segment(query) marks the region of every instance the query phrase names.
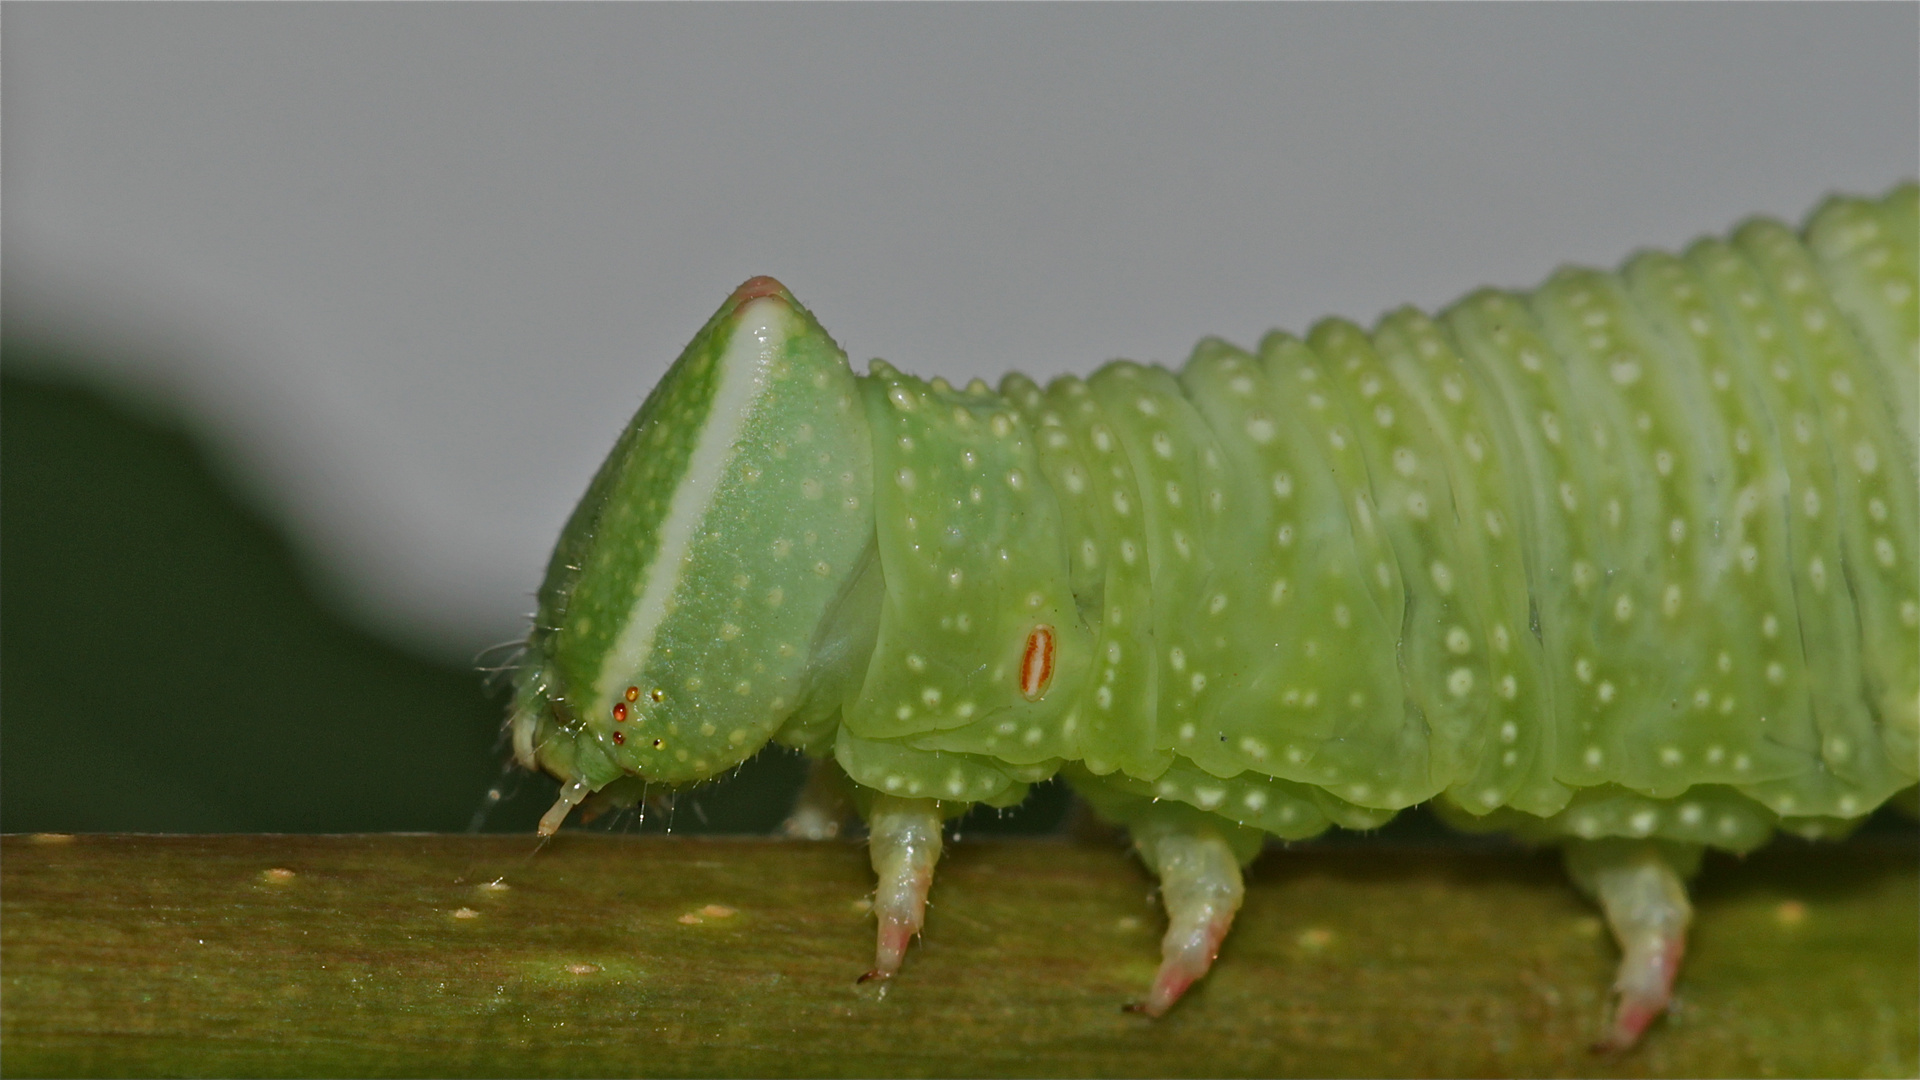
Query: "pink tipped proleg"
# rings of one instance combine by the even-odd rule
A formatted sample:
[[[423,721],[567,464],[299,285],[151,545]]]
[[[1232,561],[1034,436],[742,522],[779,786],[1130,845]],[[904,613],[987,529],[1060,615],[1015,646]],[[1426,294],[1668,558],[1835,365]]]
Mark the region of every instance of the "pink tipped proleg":
[[[1573,881],[1596,898],[1623,953],[1613,988],[1617,1003],[1607,1034],[1594,1044],[1596,1052],[1620,1052],[1634,1047],[1653,1020],[1667,1009],[1686,944],[1686,931],[1692,915],[1683,877],[1699,864],[1699,850],[1651,841],[1605,840],[1570,844],[1566,851],[1566,863]]]
[[[1208,972],[1243,900],[1244,889],[1237,856],[1227,842],[1212,829],[1150,820],[1132,827],[1135,844],[1145,862],[1160,879],[1160,892],[1170,921],[1162,942],[1163,958],[1146,1000],[1128,1008],[1153,1017],[1163,1016],[1188,988]]]
[[[1607,1035],[1595,1043],[1595,1051],[1609,1053],[1632,1049],[1654,1019],[1666,1010],[1671,1000],[1671,989],[1685,950],[1684,928],[1675,928],[1628,942],[1615,923],[1615,933],[1623,942],[1624,954],[1614,986],[1617,1001],[1614,1019]]]
[[[935,799],[905,799],[881,795],[875,797],[868,818],[870,833],[870,857],[878,879],[873,908],[878,923],[875,967],[860,980],[891,977],[900,969],[909,942],[923,927],[927,899],[942,846],[942,819]]]

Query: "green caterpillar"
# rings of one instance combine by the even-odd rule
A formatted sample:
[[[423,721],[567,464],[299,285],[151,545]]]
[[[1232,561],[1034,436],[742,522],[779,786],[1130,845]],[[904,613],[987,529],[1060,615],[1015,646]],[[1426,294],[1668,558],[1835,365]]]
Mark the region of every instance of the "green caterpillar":
[[[1430,800],[1454,823],[1563,844],[1573,878],[1598,899],[1624,951],[1609,1046],[1629,1047],[1666,1004],[1690,916],[1683,884],[1707,846],[1746,851],[1779,830],[1837,835],[1920,776],[1920,596],[1915,577],[1920,390],[1916,222],[1920,188],[1909,182],[1879,201],[1830,199],[1801,234],[1762,219],[1673,255],[1641,253],[1616,273],[1563,269],[1533,293],[1475,292],[1436,317],[1401,308],[1367,331],[1338,319],[1248,351],[1209,338],[1179,372],[1122,361],[1042,388],[1021,375],[957,390],[875,362],[864,377],[778,281],[756,277],[734,293],[693,340],[621,436],[558,539],[518,675],[510,723],[517,760],[565,784],[540,830],[548,835],[587,797],[632,801],[642,784],[702,782],[779,741],[820,761],[795,825],[830,820],[836,784],[867,819],[879,885],[876,976],[892,976],[920,925],[945,820],[975,804],[1014,805],[1033,783],[1061,773],[1098,812],[1129,828],[1169,910],[1162,967],[1140,1010],[1158,1016],[1207,970],[1241,900],[1240,869],[1267,839],[1381,825],[1400,809]]]

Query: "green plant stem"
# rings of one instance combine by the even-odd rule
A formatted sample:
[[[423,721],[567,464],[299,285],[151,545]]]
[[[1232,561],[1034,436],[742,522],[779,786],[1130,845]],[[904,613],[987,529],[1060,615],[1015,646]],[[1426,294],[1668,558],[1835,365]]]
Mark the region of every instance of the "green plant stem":
[[[1904,837],[1834,845],[1778,844],[1742,861],[1713,856],[1695,885],[1696,919],[1675,1009],[1631,1055],[1594,1057],[1616,953],[1594,910],[1574,893],[1551,854],[1355,845],[1270,851],[1254,867],[1238,924],[1213,974],[1160,1022],[1121,1012],[1149,983],[1164,923],[1145,872],[1117,846],[1044,840],[954,843],[940,865],[926,934],[891,984],[854,984],[873,959],[866,852],[856,844],[564,833],[534,856],[531,838],[420,835],[7,837],[0,845],[0,1067],[7,1075],[715,1075],[1914,1075],[1920,1063],[1920,858]]]

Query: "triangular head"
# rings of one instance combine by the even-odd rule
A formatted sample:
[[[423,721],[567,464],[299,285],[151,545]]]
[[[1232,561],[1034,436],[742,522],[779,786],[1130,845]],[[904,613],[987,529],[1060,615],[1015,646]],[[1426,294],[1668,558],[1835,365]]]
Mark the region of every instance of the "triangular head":
[[[841,681],[862,637],[871,643],[873,603],[852,606],[870,613],[836,622],[849,592],[872,557],[871,448],[856,383],[842,351],[778,281],[758,276],[739,287],[698,333],[628,425],[566,525],[549,565],[533,632],[518,670],[511,725],[515,755],[523,765],[555,774],[568,786],[541,829],[550,833],[586,795],[626,781],[680,784],[712,778],[751,756],[789,725],[789,741],[804,746],[806,724],[838,709]]]

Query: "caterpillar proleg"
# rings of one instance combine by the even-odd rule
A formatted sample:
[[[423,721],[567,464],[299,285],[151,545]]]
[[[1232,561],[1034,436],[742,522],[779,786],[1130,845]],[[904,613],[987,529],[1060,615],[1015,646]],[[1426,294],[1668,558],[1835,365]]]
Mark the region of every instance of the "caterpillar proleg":
[[[1675,254],[1641,253],[1616,272],[1563,269],[1531,293],[1479,290],[1434,316],[1403,307],[1366,329],[1338,318],[1243,349],[1208,338],[1180,371],[1122,361],[1042,387],[1020,375],[958,389],[875,362],[862,377],[807,310],[770,277],[743,284],[700,331],[625,430],[559,537],[518,674],[510,724],[518,760],[568,784],[543,832],[581,801],[711,778],[777,741],[818,759],[815,800],[847,789],[873,834],[880,928],[875,976],[897,972],[935,876],[942,821],[976,804],[1013,805],[1033,783],[1061,773],[1099,813],[1127,827],[1161,887],[1170,922],[1161,970],[1140,1009],[1158,1016],[1207,970],[1241,900],[1240,870],[1268,839],[1371,826],[1429,800],[1454,824],[1563,845],[1572,877],[1600,903],[1625,955],[1607,1045],[1628,1048],[1666,1005],[1690,918],[1684,883],[1706,847],[1747,851],[1779,831],[1837,836],[1920,777],[1920,588],[1916,584],[1920,187],[1906,183],[1881,200],[1830,199],[1800,233],[1763,219]],[[808,806],[794,832],[830,836],[832,813]]]

